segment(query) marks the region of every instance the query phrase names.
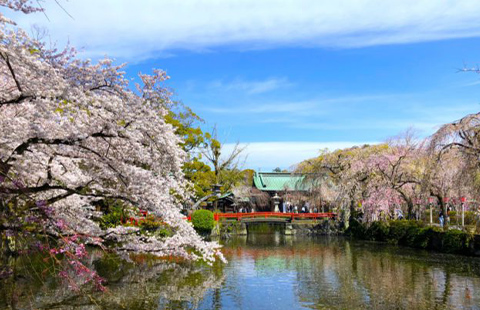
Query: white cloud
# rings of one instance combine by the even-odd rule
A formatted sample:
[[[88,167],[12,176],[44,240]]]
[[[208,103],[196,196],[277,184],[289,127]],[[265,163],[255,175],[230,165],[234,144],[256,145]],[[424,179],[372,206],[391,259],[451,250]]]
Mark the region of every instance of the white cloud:
[[[382,116],[378,114],[371,113],[357,114],[351,114],[333,122],[316,122],[308,119],[300,121],[290,123],[291,128],[318,130],[352,131],[367,130],[376,130],[388,132],[394,131],[401,132],[410,128],[417,130],[422,136],[431,135],[443,125],[457,120],[470,113],[477,113],[480,107],[479,103],[464,104],[441,105],[446,103],[435,105],[426,105],[422,103],[417,103],[422,100],[417,98],[412,103],[406,103],[402,106],[397,102],[393,104],[389,115]],[[367,111],[367,107],[364,107],[364,111]]]
[[[332,113],[338,115],[342,110],[349,110],[351,106],[354,106],[361,103],[377,103],[383,100],[393,99],[400,100],[406,94],[376,94],[372,95],[350,95],[331,97],[319,97],[301,101],[280,101],[268,100],[267,102],[263,101],[243,102],[241,106],[236,105],[232,106],[225,105],[209,107],[202,107],[199,109],[210,112],[221,114],[249,115],[256,114],[263,114],[267,116],[260,121],[265,123],[286,122],[293,122],[299,120],[294,118],[296,116],[310,117],[315,116],[324,116]],[[272,115],[278,115],[279,113],[281,117],[272,117]]]
[[[480,35],[479,0],[452,1],[422,0],[387,1],[383,0],[285,0],[280,2],[275,0],[256,0],[208,1],[186,0],[179,1],[153,0],[134,1],[120,0],[78,0],[61,3],[74,18],[70,18],[53,0],[45,3],[50,22],[42,14],[28,15],[18,15],[14,18],[25,27],[35,22],[48,28],[53,39],[62,42],[69,40],[77,47],[84,47],[87,55],[96,57],[106,54],[132,61],[167,55],[179,48],[204,52],[217,47],[232,46],[241,49],[262,49],[280,46],[337,47],[351,47],[418,42],[454,38],[475,37]]]
[[[397,119],[393,118],[384,120],[372,119],[362,118],[364,119],[348,119],[332,123],[306,122],[297,122],[292,125],[293,128],[317,130],[351,131],[366,130],[382,130],[390,132],[392,131],[402,131],[411,128],[418,130],[423,134],[431,134],[443,124],[447,123],[447,121],[440,122],[436,121],[423,121],[411,119]]]
[[[400,132],[410,128],[416,129],[424,136],[430,135],[442,125],[457,120],[470,113],[477,113],[480,108],[480,105],[475,97],[469,99],[442,97],[440,93],[432,92],[422,92],[424,93],[384,94],[358,95],[352,94],[326,98],[316,98],[304,101],[248,103],[242,106],[235,105],[220,107],[205,107],[201,110],[219,114],[234,115],[238,120],[248,118],[249,123],[266,124],[279,124],[282,128],[305,129],[319,131],[355,132],[367,130],[375,130],[389,135],[396,132]]]
[[[244,153],[247,157],[243,168],[249,168],[257,170],[271,170],[277,167],[288,168],[305,160],[317,156],[320,150],[327,148],[331,150],[341,149],[357,145],[372,144],[376,144],[379,142],[350,142],[346,141],[330,142],[308,142],[289,141],[285,142],[259,142],[239,144],[246,147]],[[224,145],[224,153],[227,154],[232,151],[235,144],[228,143]]]
[[[318,109],[318,104],[314,101],[302,101],[298,102],[285,102],[271,103],[249,104],[245,104],[244,106],[228,107],[206,107],[202,108],[203,110],[215,113],[224,114],[241,114],[245,115],[260,114],[275,114],[282,113],[280,114],[299,115],[312,115],[312,113],[317,113],[312,111]]]
[[[474,86],[478,86],[480,83],[480,81],[476,80],[478,81],[469,82],[462,85],[461,86],[465,87]]]
[[[277,89],[290,87],[292,84],[285,78],[270,78],[263,80],[257,80],[253,81],[238,79],[228,82],[229,81],[218,80],[210,83],[210,87],[218,90],[219,89],[226,92],[233,91],[238,91],[243,92],[249,94],[257,94],[269,92]]]

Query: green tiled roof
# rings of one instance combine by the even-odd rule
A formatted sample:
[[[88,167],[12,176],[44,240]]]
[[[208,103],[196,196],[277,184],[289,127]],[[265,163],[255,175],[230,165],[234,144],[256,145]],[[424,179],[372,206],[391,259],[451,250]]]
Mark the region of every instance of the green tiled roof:
[[[276,172],[255,172],[253,179],[255,187],[260,190],[265,191],[282,191],[287,190],[304,191],[308,190],[308,186],[304,181],[305,176],[301,174],[284,173]]]

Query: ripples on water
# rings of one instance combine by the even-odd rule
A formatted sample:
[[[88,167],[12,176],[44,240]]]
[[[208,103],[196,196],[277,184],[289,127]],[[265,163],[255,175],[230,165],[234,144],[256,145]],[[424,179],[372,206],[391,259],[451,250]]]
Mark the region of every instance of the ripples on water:
[[[183,266],[175,264],[145,264],[138,266],[119,264],[102,270],[110,281],[108,295],[74,296],[60,288],[45,287],[22,297],[38,308],[43,309],[225,309],[416,309],[480,309],[480,259],[436,253],[374,243],[359,242],[341,238],[284,236],[279,232],[273,234],[259,234],[233,238],[225,243],[224,251],[229,261],[227,266],[216,265],[212,268],[204,266]],[[17,309],[29,309],[26,304],[19,302]],[[0,297],[0,306],[4,305],[6,297]],[[17,286],[24,289],[26,284]]]

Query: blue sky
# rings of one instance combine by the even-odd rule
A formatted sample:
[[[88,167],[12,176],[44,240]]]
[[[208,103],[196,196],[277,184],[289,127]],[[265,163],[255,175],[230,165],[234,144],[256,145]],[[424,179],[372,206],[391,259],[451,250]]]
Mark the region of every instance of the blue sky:
[[[62,4],[73,18],[68,17],[55,3],[45,3],[48,19],[42,14],[17,17],[19,24],[28,29],[35,24],[48,30],[50,40],[62,45],[68,40],[82,51],[80,56],[96,59],[106,54],[128,64],[127,72],[132,78],[140,71],[147,73],[154,68],[165,69],[172,78],[167,84],[174,89],[176,98],[193,108],[205,121],[207,130],[216,125],[221,139],[230,149],[236,141],[247,144],[245,167],[266,170],[279,166],[285,168],[317,154],[318,150],[326,147],[333,149],[359,144],[380,142],[413,126],[421,137],[426,137],[442,124],[480,110],[480,80],[477,74],[456,72],[465,65],[472,66],[480,63],[480,1],[413,1],[349,0],[327,1],[300,0],[294,1],[175,1],[71,0]]]

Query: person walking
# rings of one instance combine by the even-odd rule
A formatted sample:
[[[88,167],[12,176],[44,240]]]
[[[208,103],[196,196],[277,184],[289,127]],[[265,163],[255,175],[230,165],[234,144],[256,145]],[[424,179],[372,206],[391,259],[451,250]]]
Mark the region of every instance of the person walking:
[[[398,220],[402,220],[404,218],[403,213],[401,209],[397,209],[397,218]]]
[[[444,210],[440,211],[439,218],[440,226],[443,227],[444,225],[444,216],[443,211]]]

